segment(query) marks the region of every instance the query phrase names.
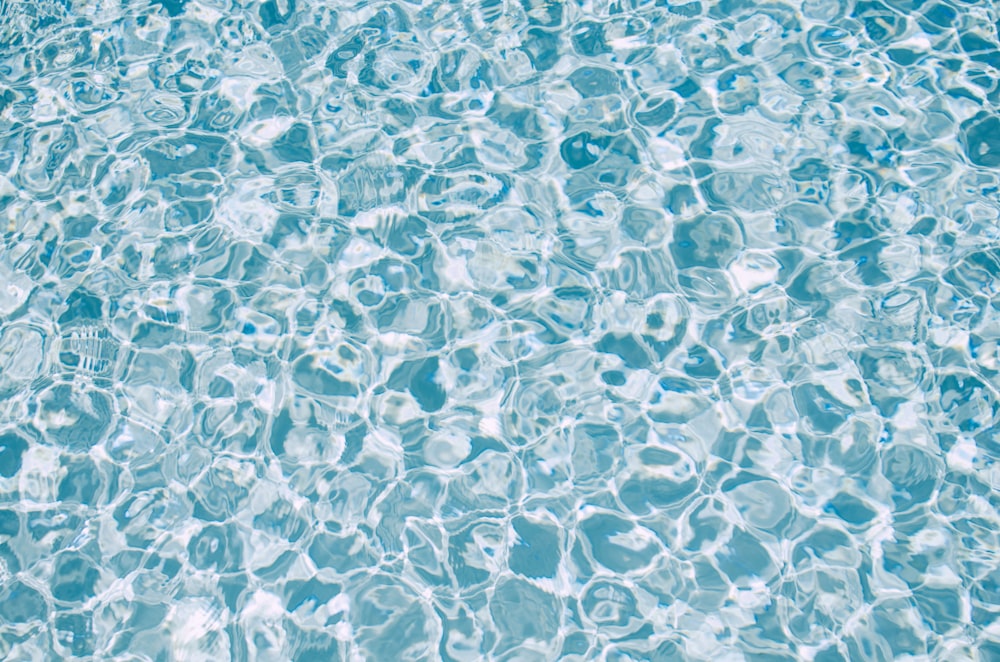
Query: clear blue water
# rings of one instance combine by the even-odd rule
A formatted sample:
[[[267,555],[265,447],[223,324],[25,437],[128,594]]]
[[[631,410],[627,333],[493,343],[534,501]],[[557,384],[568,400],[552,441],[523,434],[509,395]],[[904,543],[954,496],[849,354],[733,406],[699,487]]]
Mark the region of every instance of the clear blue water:
[[[312,0],[0,0],[0,659],[204,661],[621,660],[1000,660],[1000,43],[1000,6],[989,0],[603,1],[488,0],[356,3]]]

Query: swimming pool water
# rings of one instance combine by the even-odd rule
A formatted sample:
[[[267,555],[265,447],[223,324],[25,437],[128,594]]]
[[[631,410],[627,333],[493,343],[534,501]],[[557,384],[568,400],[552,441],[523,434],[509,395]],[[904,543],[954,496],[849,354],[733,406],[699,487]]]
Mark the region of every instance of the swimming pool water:
[[[315,0],[0,0],[0,658],[7,660],[618,660],[674,661],[1000,660],[1000,30],[1000,6],[989,0],[466,0],[331,1]]]

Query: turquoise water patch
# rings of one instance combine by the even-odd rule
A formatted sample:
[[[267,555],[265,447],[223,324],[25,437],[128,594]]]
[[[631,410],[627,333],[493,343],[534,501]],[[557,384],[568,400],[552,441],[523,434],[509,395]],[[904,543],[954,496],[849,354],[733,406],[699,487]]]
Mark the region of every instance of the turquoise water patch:
[[[1000,660],[997,460],[1000,455],[1000,10],[987,0],[615,1],[323,2],[316,0],[0,0],[0,659],[219,660]]]

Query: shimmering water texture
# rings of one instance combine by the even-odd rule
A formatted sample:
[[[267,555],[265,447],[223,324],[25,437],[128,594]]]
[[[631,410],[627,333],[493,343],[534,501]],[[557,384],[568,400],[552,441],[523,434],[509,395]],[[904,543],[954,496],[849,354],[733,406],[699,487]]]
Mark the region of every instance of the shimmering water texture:
[[[299,0],[0,0],[0,659],[41,661],[79,659],[172,661],[633,660],[673,661],[1000,660],[1000,114],[998,4],[989,0],[598,1],[492,0],[343,3]]]

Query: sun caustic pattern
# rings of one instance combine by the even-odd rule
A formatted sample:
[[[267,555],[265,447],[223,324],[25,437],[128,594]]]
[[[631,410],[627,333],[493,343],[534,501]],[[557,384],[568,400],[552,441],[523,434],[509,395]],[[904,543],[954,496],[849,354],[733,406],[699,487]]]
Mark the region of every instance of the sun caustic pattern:
[[[1000,6],[988,0],[370,0],[0,0],[0,658],[5,660],[288,661],[544,660],[677,661],[1000,660]]]

